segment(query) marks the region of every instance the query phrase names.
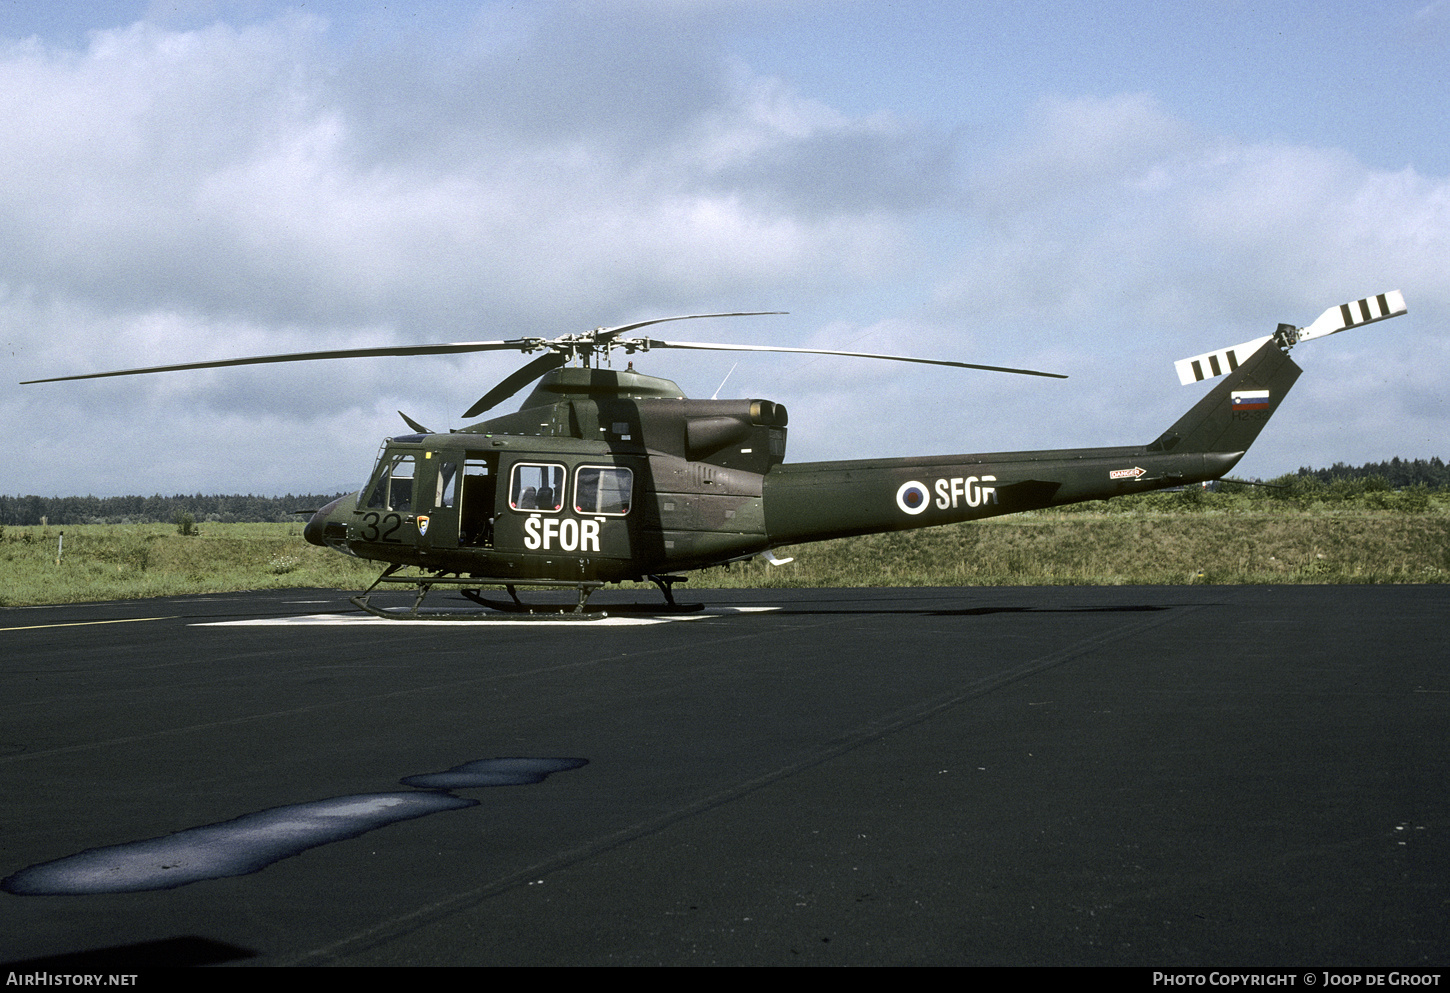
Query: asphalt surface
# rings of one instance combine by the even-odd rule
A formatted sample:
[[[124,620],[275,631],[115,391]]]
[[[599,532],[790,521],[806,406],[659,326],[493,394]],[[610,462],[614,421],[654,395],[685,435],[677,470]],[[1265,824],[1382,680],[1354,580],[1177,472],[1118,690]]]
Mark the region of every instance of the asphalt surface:
[[[616,623],[400,623],[366,620],[335,591],[285,591],[0,611],[0,961],[23,968],[122,970],[153,965],[656,964],[965,964],[1405,967],[1450,964],[1450,621],[1450,585],[1383,587],[1057,588],[702,592],[710,611],[671,619],[621,615]]]

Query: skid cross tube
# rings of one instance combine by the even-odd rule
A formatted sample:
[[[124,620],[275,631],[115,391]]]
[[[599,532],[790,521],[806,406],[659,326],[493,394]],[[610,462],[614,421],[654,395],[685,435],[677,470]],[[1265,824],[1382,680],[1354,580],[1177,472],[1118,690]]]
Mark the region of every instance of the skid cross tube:
[[[605,584],[601,581],[585,581],[449,576],[399,576],[393,575],[404,566],[395,564],[386,568],[368,589],[349,599],[352,603],[370,614],[387,619],[474,619],[478,615],[459,612],[438,612],[428,615],[420,613],[421,603],[434,586],[460,587],[459,592],[467,598],[490,608],[512,613],[547,614],[558,616],[564,612],[564,608],[530,607],[519,600],[515,587],[520,586],[573,589],[578,591],[578,601],[568,616],[584,619],[600,619],[607,616],[603,611],[586,615],[585,606],[590,595]],[[369,599],[374,590],[383,584],[415,587],[419,591],[411,609],[406,611],[388,610],[370,604]],[[514,602],[510,604],[483,598],[479,592],[482,586],[503,586],[509,593]]]

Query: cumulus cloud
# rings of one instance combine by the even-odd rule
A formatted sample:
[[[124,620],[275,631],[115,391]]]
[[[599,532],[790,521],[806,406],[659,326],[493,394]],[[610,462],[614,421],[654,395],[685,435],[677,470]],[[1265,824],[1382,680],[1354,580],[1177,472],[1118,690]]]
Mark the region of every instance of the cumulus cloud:
[[[94,34],[85,52],[55,51],[33,42],[12,47],[0,69],[9,128],[4,199],[11,283],[140,309],[158,304],[328,326],[385,320],[405,331],[470,326],[487,317],[565,321],[592,307],[618,307],[641,297],[694,298],[707,278],[717,293],[758,290],[785,271],[825,284],[879,263],[873,250],[894,236],[893,222],[880,208],[916,196],[939,148],[919,148],[891,123],[843,120],[785,92],[763,97],[761,81],[738,79],[717,60],[636,56],[662,49],[647,33],[628,49],[585,50],[586,31],[541,31],[515,46],[472,54],[443,75],[425,53],[393,52],[393,73],[331,50],[324,22],[296,16],[241,29],[224,26],[176,33],[145,24]],[[556,302],[540,316],[539,296]]]
[[[1407,388],[1378,392],[1380,404],[1408,418],[1399,403],[1412,404],[1411,371],[1450,340],[1443,329],[1450,306],[1450,276],[1439,263],[1450,249],[1450,182],[1406,169],[1392,172],[1367,166],[1341,150],[1249,142],[1195,132],[1155,100],[1143,95],[1045,101],[1012,145],[976,166],[967,185],[964,214],[978,224],[980,235],[961,257],[956,271],[938,284],[937,317],[945,326],[971,320],[990,305],[1004,335],[1038,335],[1079,374],[1072,400],[1052,428],[1084,445],[1081,409],[1096,409],[1131,432],[1125,440],[1147,440],[1184,396],[1168,388],[1170,359],[1266,334],[1281,320],[1306,325],[1326,307],[1386,289],[1404,289],[1412,317],[1304,348],[1295,355],[1307,368],[1326,361],[1396,379]],[[1341,419],[1333,400],[1352,391],[1342,376],[1306,376],[1298,390],[1309,412],[1295,434],[1270,434],[1253,454],[1266,466],[1300,452],[1298,464],[1372,458],[1394,432],[1359,431],[1355,453],[1329,457]]]
[[[11,125],[0,139],[0,280],[5,307],[0,320],[20,378],[316,347],[515,336],[694,309],[734,309],[776,296],[787,280],[796,299],[876,276],[905,251],[907,229],[898,208],[921,201],[924,175],[940,186],[942,141],[889,118],[850,119],[668,32],[690,18],[602,17],[588,5],[549,10],[539,22],[484,20],[465,38],[357,48],[338,45],[325,21],[295,14],[250,25],[171,30],[147,22],[91,34],[84,49],[18,41],[0,53],[0,100]],[[178,388],[151,380],[79,388],[49,402],[58,410],[103,398],[110,415],[175,422],[159,410]],[[303,386],[322,377],[288,370],[229,378],[247,386],[190,399],[224,414],[278,407],[265,386]],[[326,376],[371,396],[404,373],[333,373]],[[336,388],[314,390],[313,420],[334,416]]]
[[[1129,299],[1152,300],[1157,286],[1169,294],[1157,313],[1166,318],[1187,303],[1202,321],[1210,304],[1223,319],[1263,321],[1263,304],[1277,303],[1292,310],[1379,290],[1384,279],[1421,285],[1437,299],[1446,296],[1447,278],[1428,258],[1445,248],[1447,184],[1406,170],[1395,173],[1369,168],[1340,150],[1245,143],[1224,137],[1196,135],[1148,97],[1129,96],[1051,103],[1016,148],[979,168],[972,178],[970,208],[989,229],[981,254],[1002,259],[988,271],[978,265],[944,293],[975,294],[983,283],[1007,286],[1009,294],[1030,298],[1056,293],[1060,317],[1116,311],[1123,289]]]
[[[1149,93],[1046,98],[995,143],[886,112],[851,114],[733,57],[722,24],[728,6],[566,4],[486,9],[453,36],[347,31],[305,14],[179,29],[148,22],[93,33],[79,46],[33,39],[0,45],[0,327],[12,380],[150,364],[333,347],[509,337],[704,310],[790,309],[795,317],[680,333],[703,338],[924,354],[1071,373],[1068,387],[819,360],[744,360],[730,387],[792,405],[792,456],[816,458],[1146,441],[1187,403],[1171,379],[1171,359],[1267,333],[1278,320],[1308,322],[1325,306],[1384,289],[1404,289],[1420,339],[1444,345],[1450,191],[1446,178],[1372,168],[1343,151],[1211,134]],[[517,363],[493,357],[347,363],[5,390],[0,415],[32,428],[31,469],[0,486],[14,491],[303,490],[356,479],[382,435],[397,432],[396,406],[439,428]],[[104,422],[115,454],[163,435],[198,457],[159,459],[147,482],[127,482],[128,455],[101,456],[89,477],[45,453]],[[1425,430],[1445,424],[1409,350],[1391,368]],[[706,396],[735,359],[690,357]],[[1360,369],[1383,338],[1369,328],[1339,353]],[[1324,433],[1298,460],[1354,459]],[[1300,386],[1330,424],[1326,389]],[[846,409],[866,411],[848,433],[831,430]]]

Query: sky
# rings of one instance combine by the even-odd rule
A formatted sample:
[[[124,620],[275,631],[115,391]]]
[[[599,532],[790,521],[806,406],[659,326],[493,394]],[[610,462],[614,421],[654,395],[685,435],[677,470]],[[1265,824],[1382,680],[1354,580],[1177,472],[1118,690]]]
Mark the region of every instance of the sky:
[[[677,381],[689,396],[769,398],[790,409],[790,462],[1148,443],[1207,390],[1177,384],[1173,360],[1309,323],[1329,306],[1394,289],[1404,292],[1409,315],[1296,347],[1304,375],[1237,472],[1262,479],[1309,466],[1450,455],[1450,0],[1283,2],[707,0],[585,0],[581,2],[0,2],[0,414],[6,427],[0,494],[335,493],[361,484],[384,437],[409,433],[397,410],[441,431],[526,358],[507,353],[335,361],[23,386],[23,379],[295,351],[557,335],[675,314],[786,310],[789,315],[682,322],[648,332],[662,338],[905,354],[1065,373],[1065,381],[827,357],[668,351],[635,357],[639,370]]]

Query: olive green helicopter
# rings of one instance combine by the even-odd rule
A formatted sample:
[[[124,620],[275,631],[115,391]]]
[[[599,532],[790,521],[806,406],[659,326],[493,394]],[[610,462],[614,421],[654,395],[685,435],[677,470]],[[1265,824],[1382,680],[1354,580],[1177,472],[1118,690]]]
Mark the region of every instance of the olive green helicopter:
[[[385,566],[378,579],[352,602],[380,618],[488,617],[488,613],[419,610],[434,587],[452,587],[471,601],[503,612],[593,619],[605,613],[585,610],[589,595],[606,584],[650,580],[664,595],[663,611],[700,608],[676,603],[672,587],[691,571],[760,557],[779,565],[774,549],[854,535],[928,527],[1216,480],[1234,468],[1301,373],[1286,353],[1298,342],[1407,312],[1398,290],[1330,309],[1305,329],[1281,324],[1275,334],[1177,363],[1182,383],[1226,377],[1162,434],[1146,444],[1115,447],[799,463],[786,463],[786,407],[767,399],[691,400],[670,380],[609,366],[610,354],[685,349],[836,355],[1056,378],[1054,373],[945,360],[819,349],[659,340],[625,335],[644,327],[673,321],[775,314],[758,312],[670,317],[554,337],[320,351],[151,367],[26,381],[39,383],[271,363],[366,357],[438,355],[500,350],[542,353],[491,389],[462,415],[474,419],[534,384],[518,411],[445,432],[434,432],[399,411],[412,433],[385,439],[374,468],[363,487],[307,514],[306,541]],[[577,590],[574,606],[528,605],[517,595],[520,586]],[[388,609],[369,603],[371,594],[382,585],[413,587],[412,609]],[[485,587],[507,590],[508,601],[482,595]]]

